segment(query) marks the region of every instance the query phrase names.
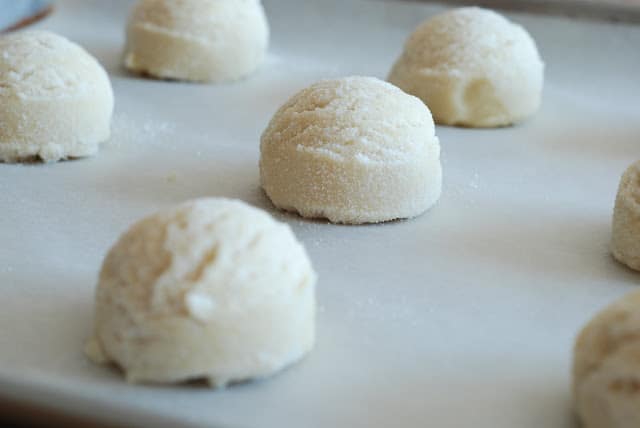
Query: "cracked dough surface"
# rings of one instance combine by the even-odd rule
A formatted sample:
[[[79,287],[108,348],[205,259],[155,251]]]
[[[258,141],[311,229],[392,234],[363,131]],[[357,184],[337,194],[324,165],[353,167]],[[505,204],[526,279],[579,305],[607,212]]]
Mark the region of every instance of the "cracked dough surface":
[[[616,199],[613,217],[613,224],[611,248],[613,255],[617,260],[635,270],[640,270],[640,161],[630,166],[623,175],[620,183]]]
[[[544,66],[534,41],[523,27],[490,10],[474,7],[466,7],[451,10],[433,17],[419,26],[405,44],[404,51],[391,70],[388,80],[405,91],[422,99],[429,107],[437,123],[474,127],[492,127],[503,126],[518,122],[534,114],[540,106],[543,83]]]
[[[215,82],[236,80],[247,76],[255,71],[264,60],[268,46],[269,29],[265,13],[260,0],[140,0],[135,6],[129,20],[124,60],[125,66],[131,71],[148,74],[155,77],[194,81]]]
[[[51,162],[69,158],[90,156],[96,154],[100,143],[106,141],[110,135],[110,126],[114,103],[113,93],[108,75],[97,61],[81,47],[61,36],[45,31],[26,31],[0,36],[0,162],[14,162],[35,159]]]
[[[150,216],[133,225],[110,250],[103,264],[97,289],[94,339],[88,342],[86,352],[96,362],[113,362],[122,368],[129,382],[176,382],[204,378],[214,386],[224,386],[231,382],[267,376],[302,358],[312,348],[314,341],[315,293],[316,276],[304,248],[296,239],[288,225],[277,222],[266,213],[239,201],[212,198],[191,201]]]
[[[436,203],[441,193],[442,175],[440,160],[440,146],[430,112],[420,100],[403,92],[394,86],[375,78],[355,77],[321,81],[299,92],[279,109],[262,135],[260,167],[262,185],[267,195],[277,207],[313,218],[326,218],[333,222],[354,224],[380,222],[420,215]]]
[[[574,403],[576,411],[585,428],[637,428],[640,424],[640,292],[633,292],[608,307],[600,313],[583,329],[578,338],[574,349],[573,382]]]

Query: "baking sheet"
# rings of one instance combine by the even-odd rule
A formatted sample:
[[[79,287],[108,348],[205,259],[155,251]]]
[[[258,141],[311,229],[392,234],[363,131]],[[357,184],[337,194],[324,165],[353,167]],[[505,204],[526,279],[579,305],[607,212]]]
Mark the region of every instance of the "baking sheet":
[[[108,422],[140,426],[309,427],[572,427],[569,381],[571,347],[576,331],[593,313],[613,299],[637,287],[640,276],[614,262],[608,254],[611,215],[618,179],[626,166],[640,157],[640,82],[640,27],[514,14],[509,16],[526,26],[537,41],[547,67],[543,109],[535,118],[517,127],[494,130],[440,128],[445,182],[441,203],[419,219],[373,226],[347,227],[307,221],[275,211],[258,188],[258,138],[276,108],[293,93],[320,78],[357,74],[385,77],[409,32],[423,19],[443,9],[438,5],[360,0],[265,0],[273,32],[269,59],[257,75],[246,81],[218,87],[144,80],[125,74],[119,64],[129,1],[65,0],[57,3],[57,12],[38,27],[55,30],[83,44],[110,71],[116,96],[113,137],[96,158],[50,165],[0,165],[0,288],[0,391],[5,395]],[[290,225],[305,244],[320,276],[317,348],[306,361],[269,380],[241,385],[222,391],[190,386],[156,387],[126,385],[117,372],[90,364],[80,351],[91,329],[93,296],[97,273],[106,250],[132,221],[163,207],[199,196],[237,197],[267,210]]]
[[[519,11],[571,17],[573,18],[602,20],[615,22],[640,23],[640,2],[636,0],[475,0],[474,5],[505,10]],[[440,3],[451,5],[468,5],[469,1],[461,0],[439,0]],[[420,2],[425,0],[406,0]]]
[[[52,10],[51,1],[47,0],[0,0],[0,32],[8,31],[17,28],[17,26],[25,25],[43,17]]]

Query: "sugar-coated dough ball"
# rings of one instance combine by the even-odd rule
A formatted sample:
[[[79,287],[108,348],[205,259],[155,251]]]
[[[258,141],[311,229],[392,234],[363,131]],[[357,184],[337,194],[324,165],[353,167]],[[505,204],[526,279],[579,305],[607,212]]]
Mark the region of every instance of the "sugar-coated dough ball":
[[[575,409],[585,428],[640,428],[640,292],[633,292],[607,308],[599,314],[582,330],[575,345],[573,371],[573,388]]]
[[[145,73],[155,77],[192,81],[215,82],[237,80],[254,72],[264,60],[268,46],[269,28],[261,0],[140,0],[134,8],[128,24],[126,49],[124,62],[126,67],[134,72]]]
[[[350,77],[341,79],[321,81],[293,96],[275,115],[262,136],[260,167],[262,187],[275,205],[284,210],[297,212],[307,218],[326,218],[333,222],[354,224],[386,221],[417,216],[435,204],[441,194],[442,174],[440,159],[440,147],[430,112],[420,100],[403,92],[391,84],[369,77]]]
[[[611,248],[614,256],[617,260],[635,270],[640,270],[640,161],[630,166],[622,177],[616,199],[613,218],[613,228]]]
[[[407,92],[420,98],[429,106],[437,123],[443,124],[476,127],[494,127],[508,125],[519,121],[535,113],[540,106],[543,83],[544,65],[537,50],[535,42],[524,28],[489,10],[475,7],[466,7],[452,10],[431,18],[417,28],[406,43],[403,53],[394,66],[388,80]]]
[[[191,201],[143,219],[128,230],[108,253],[101,270],[96,299],[95,338],[88,343],[86,351],[96,362],[113,362],[123,369],[129,382],[177,382],[195,379],[207,379],[212,386],[221,387],[231,382],[268,376],[303,357],[314,345],[315,289],[316,276],[306,252],[287,225],[274,221],[267,213],[238,201],[211,198]]]
[[[29,31],[0,36],[0,162],[13,162],[37,159],[49,162],[70,158],[90,156],[97,153],[99,144],[109,138],[111,120],[114,104],[113,93],[108,75],[97,61],[79,46],[58,35],[43,31]]]

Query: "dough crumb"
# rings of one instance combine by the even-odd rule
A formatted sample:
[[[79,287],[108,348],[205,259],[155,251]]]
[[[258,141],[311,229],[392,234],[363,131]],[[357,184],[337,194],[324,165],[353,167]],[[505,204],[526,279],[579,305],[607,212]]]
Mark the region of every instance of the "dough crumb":
[[[640,409],[638,405],[640,398],[640,292],[633,292],[614,303],[598,314],[582,331],[578,337],[574,350],[573,371],[573,392],[575,409],[582,423],[585,428],[636,428],[640,426]]]
[[[404,51],[391,70],[388,80],[405,91],[422,99],[428,106],[439,124],[475,127],[494,127],[510,125],[531,116],[540,108],[543,83],[544,66],[534,41],[525,29],[493,11],[476,7],[466,7],[449,10],[426,21],[417,28],[405,44]]]
[[[124,59],[125,67],[133,72],[164,79],[173,79],[198,82],[218,82],[238,80],[253,73],[265,60],[269,38],[269,29],[265,13],[260,0],[139,0],[135,6],[129,19]]]
[[[621,178],[614,209],[612,233],[611,250],[613,255],[620,262],[635,270],[640,270],[640,160],[629,167]]]
[[[371,77],[348,77],[340,79],[321,81],[297,93],[277,111],[261,138],[260,170],[262,187],[275,206],[311,218],[326,218],[335,223],[359,224],[381,222],[418,216],[434,205],[440,197],[442,185],[442,170],[440,160],[440,146],[430,112],[420,100],[403,92],[393,85]]]
[[[306,252],[287,225],[276,221],[266,213],[239,201],[210,198],[190,201],[150,216],[134,224],[113,246],[104,260],[97,287],[94,337],[88,341],[85,352],[96,363],[114,363],[122,369],[130,382],[167,383],[206,379],[212,387],[222,387],[233,382],[269,376],[302,359],[313,348],[315,337],[315,290],[316,276]]]
[[[61,36],[47,31],[25,31],[0,36],[0,162],[12,163],[39,160],[50,162],[95,155],[98,151],[99,145],[109,139],[114,102],[113,92],[108,75],[99,63],[81,47]]]

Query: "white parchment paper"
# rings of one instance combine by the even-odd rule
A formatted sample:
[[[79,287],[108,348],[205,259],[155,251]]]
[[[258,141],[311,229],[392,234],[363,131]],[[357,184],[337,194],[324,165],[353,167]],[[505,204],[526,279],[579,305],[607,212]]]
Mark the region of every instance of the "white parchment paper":
[[[535,118],[517,127],[495,130],[440,128],[446,184],[441,201],[432,211],[413,221],[358,227],[333,226],[275,212],[258,187],[259,136],[277,107],[296,91],[321,78],[357,74],[385,77],[408,34],[420,21],[443,8],[414,2],[353,0],[265,0],[272,27],[272,48],[267,62],[255,77],[232,85],[210,86],[152,81],[129,76],[119,66],[129,1],[65,0],[57,3],[57,12],[38,27],[55,30],[85,46],[110,71],[117,99],[112,139],[96,158],[50,165],[0,165],[0,391],[11,396],[106,421],[126,422],[136,426],[323,427],[448,427],[529,428],[573,426],[569,390],[570,351],[576,331],[594,312],[615,298],[638,287],[640,276],[614,262],[608,254],[611,212],[619,178],[626,166],[640,157],[640,27],[511,14],[534,35],[547,66],[543,109]],[[320,277],[317,348],[305,362],[272,379],[217,391],[196,387],[127,386],[117,372],[90,364],[80,350],[91,329],[93,296],[97,273],[105,252],[131,222],[162,207],[199,196],[237,197],[263,208],[290,224],[308,249]]]

